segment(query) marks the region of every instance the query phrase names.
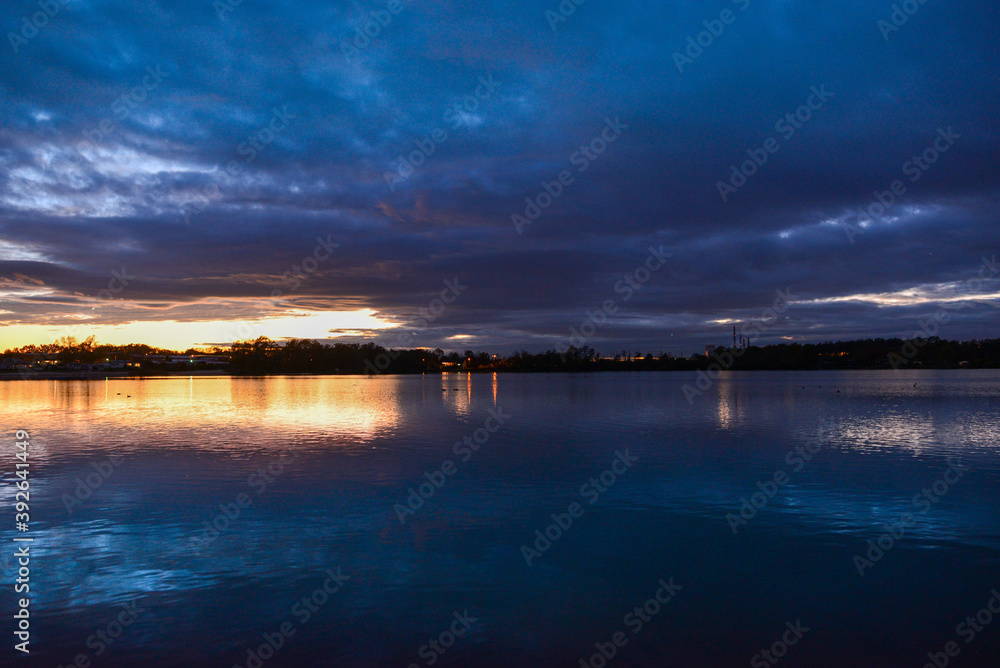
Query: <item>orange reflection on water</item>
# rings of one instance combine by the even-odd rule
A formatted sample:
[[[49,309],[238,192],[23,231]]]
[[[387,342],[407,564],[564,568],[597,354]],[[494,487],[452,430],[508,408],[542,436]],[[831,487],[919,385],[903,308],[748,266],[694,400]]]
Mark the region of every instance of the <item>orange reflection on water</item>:
[[[718,389],[717,402],[717,418],[720,429],[729,430],[745,419],[745,405],[741,403],[740,389],[736,379],[730,376],[722,375],[717,382]]]
[[[402,421],[399,399],[399,377],[331,377],[181,377],[138,379],[12,381],[0,382],[0,418],[5,430],[25,429],[38,436],[36,454],[44,455],[44,434],[53,431],[72,431],[80,435],[73,441],[57,440],[61,453],[104,447],[124,448],[128,445],[126,437],[140,429],[146,436],[169,435],[171,440],[187,440],[191,447],[212,449],[248,445],[230,437],[234,431],[259,434],[252,446],[282,442],[282,434],[295,441],[322,439],[346,445],[364,443],[393,432]]]
[[[472,379],[470,374],[445,373],[441,375],[442,400],[456,415],[467,416],[472,412]]]

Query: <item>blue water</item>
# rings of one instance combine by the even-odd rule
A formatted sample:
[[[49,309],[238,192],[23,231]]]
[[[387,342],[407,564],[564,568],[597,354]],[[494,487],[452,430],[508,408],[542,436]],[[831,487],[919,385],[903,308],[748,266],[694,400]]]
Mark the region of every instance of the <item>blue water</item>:
[[[682,390],[692,374],[466,375],[359,378],[189,378],[0,382],[3,462],[0,503],[2,665],[70,666],[81,655],[94,666],[602,666],[602,646],[612,666],[923,666],[937,654],[957,666],[1000,666],[1000,616],[987,611],[1000,577],[1000,373],[983,371],[918,372],[728,373],[689,405]],[[31,537],[30,656],[14,651],[14,537]],[[15,429],[30,433],[30,529],[14,531]],[[428,499],[406,501],[423,483]]]

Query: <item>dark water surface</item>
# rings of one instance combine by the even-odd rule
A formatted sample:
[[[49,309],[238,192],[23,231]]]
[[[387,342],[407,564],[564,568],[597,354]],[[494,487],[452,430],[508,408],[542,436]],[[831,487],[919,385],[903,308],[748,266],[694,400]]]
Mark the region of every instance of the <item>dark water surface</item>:
[[[189,379],[0,382],[3,440],[0,540],[3,665],[71,666],[79,654],[93,666],[602,666],[602,646],[615,666],[924,666],[933,656],[954,666],[1000,666],[1000,609],[1000,478],[1000,372],[729,373],[690,405],[681,390],[692,374],[635,374]],[[13,652],[15,537],[31,537],[31,655]],[[30,530],[14,531],[15,429],[30,432]],[[268,637],[280,648],[252,658]]]

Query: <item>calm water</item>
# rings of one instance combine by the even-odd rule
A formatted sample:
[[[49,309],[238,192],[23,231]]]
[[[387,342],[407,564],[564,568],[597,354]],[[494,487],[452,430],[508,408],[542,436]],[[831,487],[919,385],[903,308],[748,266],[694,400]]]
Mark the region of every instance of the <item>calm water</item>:
[[[930,372],[730,373],[690,406],[681,389],[691,374],[653,374],[196,379],[0,382],[4,485],[0,491],[3,635],[0,664],[68,666],[81,654],[95,666],[603,666],[602,646],[617,666],[769,666],[761,651],[783,666],[922,666],[953,641],[956,667],[1000,665],[1000,618],[984,623],[1000,571],[1000,373]],[[14,536],[31,536],[31,656],[14,656]],[[31,523],[27,534],[13,530],[15,428],[30,432]],[[434,494],[412,513],[402,510],[421,484]],[[281,648],[254,659],[266,636]],[[879,538],[888,551],[868,553]]]

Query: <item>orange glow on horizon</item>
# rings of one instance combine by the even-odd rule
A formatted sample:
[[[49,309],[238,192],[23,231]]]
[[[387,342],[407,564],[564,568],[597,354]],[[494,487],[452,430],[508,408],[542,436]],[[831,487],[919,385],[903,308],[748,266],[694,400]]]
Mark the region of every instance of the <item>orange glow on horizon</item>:
[[[225,347],[235,341],[253,339],[263,336],[276,340],[295,338],[306,339],[330,339],[342,336],[356,336],[372,330],[381,330],[393,328],[397,324],[381,318],[371,309],[361,309],[354,311],[297,311],[287,316],[252,320],[221,320],[180,322],[172,320],[131,322],[118,325],[89,325],[85,323],[71,326],[27,325],[14,325],[0,326],[0,351],[32,344],[47,344],[67,335],[82,340],[93,334],[100,343],[116,345],[138,343],[177,351],[217,344]]]

